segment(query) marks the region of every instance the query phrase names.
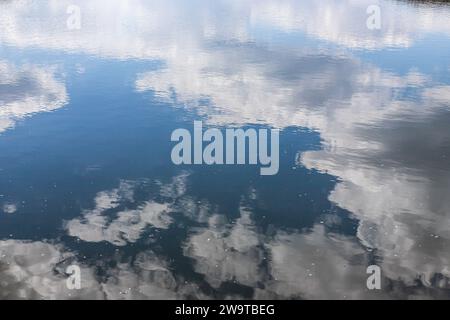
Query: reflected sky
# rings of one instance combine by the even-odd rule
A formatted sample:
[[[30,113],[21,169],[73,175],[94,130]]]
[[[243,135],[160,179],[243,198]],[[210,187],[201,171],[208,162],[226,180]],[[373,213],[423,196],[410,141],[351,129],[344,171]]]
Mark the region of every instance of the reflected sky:
[[[0,298],[46,299],[408,299],[450,298],[450,182],[450,6],[438,2],[380,1],[382,30],[368,30],[366,9],[373,1],[232,0],[228,1],[75,1],[81,10],[81,30],[67,29],[67,9],[74,1],[23,1],[0,1]],[[215,167],[204,166],[180,167],[172,165],[170,134],[177,128],[191,128],[194,120],[203,120],[206,126],[237,126],[281,129],[279,175],[261,178],[258,168],[243,166]],[[75,263],[82,268],[82,290],[67,290],[65,268]],[[375,263],[382,268],[382,291],[368,291],[366,268]]]

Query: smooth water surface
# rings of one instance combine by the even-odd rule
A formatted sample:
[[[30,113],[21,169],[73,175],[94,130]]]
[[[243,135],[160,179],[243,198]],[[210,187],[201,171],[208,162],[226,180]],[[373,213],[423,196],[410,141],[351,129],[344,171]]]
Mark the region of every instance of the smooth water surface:
[[[143,0],[43,1],[0,1],[0,298],[65,299],[225,299],[379,299],[450,298],[450,5],[440,2],[379,0],[382,22],[380,31],[366,28],[367,10],[373,0],[245,0],[189,1]],[[178,128],[191,128],[196,119],[211,127],[280,128],[280,173],[275,176],[261,176],[256,166],[174,166],[171,160],[171,133]],[[366,269],[373,264],[382,269],[382,290],[368,290]],[[72,264],[81,267],[82,290],[68,290],[66,268]],[[69,28],[73,3],[80,8],[81,28]]]

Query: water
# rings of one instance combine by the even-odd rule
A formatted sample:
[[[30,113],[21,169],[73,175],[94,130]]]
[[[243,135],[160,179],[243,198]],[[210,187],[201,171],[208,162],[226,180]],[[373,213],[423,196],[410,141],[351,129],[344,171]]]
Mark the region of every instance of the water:
[[[373,1],[296,1],[292,0],[218,1],[76,1],[81,19],[78,30],[71,1],[23,1],[1,1],[0,7],[0,298],[191,299],[222,298],[255,299],[363,299],[450,298],[450,6],[439,2],[381,1],[381,30],[371,30],[366,27],[367,9]],[[263,177],[255,166],[174,166],[171,161],[171,133],[178,128],[191,128],[196,119],[212,127],[281,128],[279,175]],[[81,267],[82,290],[68,290],[66,268],[72,264]],[[366,283],[370,264],[381,267],[382,290],[368,290]]]

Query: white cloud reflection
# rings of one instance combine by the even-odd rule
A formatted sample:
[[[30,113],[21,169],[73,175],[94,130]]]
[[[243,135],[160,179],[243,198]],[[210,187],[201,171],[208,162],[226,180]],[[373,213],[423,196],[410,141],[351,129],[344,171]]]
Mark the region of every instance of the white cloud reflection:
[[[450,35],[450,27],[448,23],[449,11],[442,7],[425,5],[408,6],[407,3],[384,1],[361,0],[357,1],[348,0],[342,1],[298,1],[283,0],[279,1],[264,1],[252,9],[252,22],[273,26],[287,32],[301,31],[316,38],[332,42],[349,48],[364,49],[374,49],[410,47],[417,41],[430,34],[438,32]],[[379,5],[381,10],[381,30],[369,30],[366,26],[366,21],[369,16],[366,12],[367,8],[372,5]]]
[[[62,107],[68,102],[68,97],[65,86],[56,78],[55,73],[51,68],[43,68],[38,66],[27,64],[19,67],[4,60],[0,60],[0,134],[8,129],[13,128],[18,121],[31,116],[36,113],[53,111]]]
[[[162,57],[166,59],[180,55],[180,51],[195,50],[203,41],[218,39],[237,39],[244,41],[251,39],[254,30],[261,27],[288,32],[300,31],[309,35],[351,48],[367,48],[407,47],[428,34],[442,33],[450,35],[450,28],[448,24],[449,10],[438,6],[409,6],[399,2],[379,1],[382,11],[382,29],[376,32],[366,29],[367,7],[374,4],[372,0],[354,1],[348,0],[339,2],[326,0],[316,1],[271,0],[221,1],[199,3],[195,10],[182,1],[140,0],[125,1],[85,0],[76,1],[76,5],[80,6],[82,15],[82,30],[68,30],[66,26],[67,8],[73,1],[50,0],[42,3],[28,0],[17,2],[0,2],[0,40],[5,43],[19,47],[39,47],[58,50],[79,51],[114,58],[149,58]],[[219,20],[215,13],[222,11]],[[44,16],[46,24],[39,23]]]
[[[133,192],[137,182],[122,181],[119,188],[98,193],[95,199],[95,208],[91,210],[86,210],[81,218],[73,219],[65,223],[65,228],[70,236],[75,237],[88,242],[100,242],[105,241],[118,246],[125,246],[129,243],[133,243],[139,240],[145,230],[149,227],[153,227],[159,229],[167,229],[173,221],[170,215],[173,211],[173,202],[160,203],[150,200],[138,205],[136,209],[129,209],[120,207],[128,202],[133,205],[135,201]],[[162,195],[170,196],[172,200],[177,197],[177,193],[182,191],[182,185],[186,175],[183,174],[175,178],[173,184],[165,185],[158,182]],[[160,193],[155,193],[155,197]]]
[[[250,213],[241,208],[241,217],[234,222],[231,226],[224,223],[224,216],[218,215],[214,215],[210,217],[207,228],[202,229],[191,237],[187,242],[184,251],[186,255],[194,259],[194,267],[197,272],[204,275],[209,284],[216,288],[220,287],[224,282],[232,282],[251,287],[257,287],[259,282],[263,280],[263,273],[260,264],[263,258],[264,254],[260,247],[257,246],[260,244],[259,236],[250,218]]]

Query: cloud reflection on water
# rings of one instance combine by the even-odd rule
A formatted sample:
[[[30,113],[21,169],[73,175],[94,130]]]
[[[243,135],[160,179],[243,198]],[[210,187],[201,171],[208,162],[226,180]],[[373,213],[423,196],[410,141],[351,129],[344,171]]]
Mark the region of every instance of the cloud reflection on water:
[[[34,114],[42,112],[50,112],[59,109],[68,103],[68,96],[66,90],[65,85],[55,77],[55,73],[50,68],[46,69],[38,66],[28,64],[20,67],[9,63],[4,60],[0,60],[0,134],[6,130],[14,127],[17,122]]]
[[[216,292],[229,283],[252,289],[251,296],[257,298],[316,298],[353,299],[374,297],[365,287],[365,268],[375,258],[391,287],[375,297],[422,297],[441,294],[439,289],[449,289],[450,247],[448,185],[450,85],[437,80],[434,73],[420,70],[413,65],[405,72],[385,69],[356,55],[353,49],[366,50],[408,49],[427,36],[439,34],[449,41],[449,9],[383,2],[384,21],[382,31],[374,33],[365,29],[365,9],[370,1],[359,2],[307,1],[254,1],[206,4],[196,13],[177,3],[137,1],[128,2],[82,1],[83,29],[73,32],[64,29],[67,1],[49,1],[45,3],[26,1],[0,4],[0,38],[3,44],[20,48],[37,48],[93,55],[97,58],[162,60],[165,67],[156,71],[142,71],[136,78],[136,92],[156,91],[158,99],[176,105],[180,104],[216,125],[256,123],[278,127],[306,127],[320,133],[323,149],[299,154],[298,165],[337,177],[339,181],[329,196],[330,201],[349,211],[358,222],[357,237],[334,233],[318,223],[308,230],[277,229],[269,236],[258,227],[253,208],[238,204],[240,216],[232,220],[211,201],[199,201],[187,193],[188,174],[176,175],[171,183],[158,182],[157,192],[138,202],[133,193],[139,181],[123,181],[117,188],[98,192],[93,206],[65,224],[66,234],[85,243],[106,243],[122,248],[138,243],[150,228],[168,230],[176,221],[172,214],[179,212],[200,226],[190,229],[180,248],[201,280],[188,282],[174,271],[169,259],[149,250],[138,253],[134,260],[119,256],[114,267],[99,264],[106,274],[101,280],[93,265],[83,264],[89,286],[76,297],[90,298],[161,298],[212,297],[198,286]],[[63,273],[52,273],[62,261],[80,259],[60,244],[7,240],[0,243],[2,258],[0,279],[3,297],[69,298]],[[17,120],[39,112],[53,111],[69,103],[64,85],[57,81],[52,71],[29,65],[18,67],[3,59],[0,63],[0,132],[12,127]],[[330,42],[341,49],[259,40],[258,27],[301,37],[302,33],[317,40]],[[416,279],[427,288],[437,288],[432,294],[417,286]],[[224,8],[227,14],[216,20],[218,10]],[[48,17],[48,23],[41,24],[37,17]],[[401,291],[402,286],[411,287],[409,291]]]

